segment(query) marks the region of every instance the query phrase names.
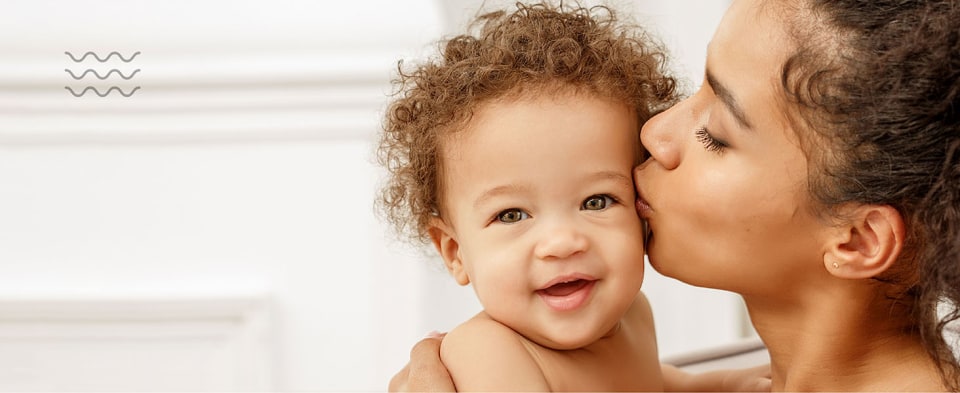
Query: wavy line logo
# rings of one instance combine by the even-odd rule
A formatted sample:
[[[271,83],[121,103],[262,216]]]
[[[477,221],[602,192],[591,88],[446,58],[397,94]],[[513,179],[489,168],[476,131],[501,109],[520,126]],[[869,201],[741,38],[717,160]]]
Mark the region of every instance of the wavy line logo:
[[[141,87],[139,86],[134,87],[129,93],[124,93],[119,87],[113,86],[109,88],[106,92],[102,93],[94,87],[90,86],[86,86],[79,94],[70,87],[64,87],[75,97],[82,97],[88,90],[92,91],[96,94],[101,97],[105,97],[115,90],[121,95],[125,97],[130,97]]]
[[[78,76],[74,74],[72,70],[64,69],[65,72],[69,73],[72,78],[76,80],[80,80],[84,78],[88,73],[93,73],[95,77],[101,80],[104,80],[110,77],[113,73],[117,73],[122,79],[127,80],[133,78],[137,73],[142,70],[138,69],[134,70],[129,76],[123,74],[120,70],[116,69],[112,69],[107,72],[105,76],[101,76],[96,70],[92,69],[88,69],[86,70]]]
[[[142,52],[138,51],[132,54],[128,59],[123,57],[120,53],[115,51],[111,52],[105,57],[102,60],[96,53],[89,51],[83,54],[79,59],[70,52],[68,51],[63,52],[75,62],[79,63],[84,61],[88,56],[93,56],[97,61],[102,63],[110,60],[113,56],[117,56],[119,59],[125,63],[128,63],[136,58]]]
[[[122,97],[129,98],[142,87],[136,86],[126,92],[120,86],[87,86],[76,89],[70,86],[63,86],[73,96],[79,98],[91,91],[101,98],[106,97],[116,90]],[[112,68],[102,74],[95,69],[89,68],[78,73],[68,68],[63,70],[74,80],[84,80],[90,73],[100,81],[105,81],[115,75],[124,80],[127,81],[135,77],[142,70],[138,68],[127,74],[116,68]],[[109,53],[103,57],[91,51],[86,52],[78,57],[66,50],[64,54],[68,56],[74,63],[82,63],[89,57],[91,57],[100,63],[105,63],[115,57],[124,63],[129,63],[142,53],[137,51],[127,57],[115,51]],[[105,89],[101,93],[101,89]]]

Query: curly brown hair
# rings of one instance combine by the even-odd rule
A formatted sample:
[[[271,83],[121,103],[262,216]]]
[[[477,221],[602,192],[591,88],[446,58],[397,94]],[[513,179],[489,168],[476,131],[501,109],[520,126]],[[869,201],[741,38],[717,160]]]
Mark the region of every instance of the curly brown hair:
[[[846,203],[889,205],[900,211],[908,230],[903,254],[890,273],[876,278],[893,289],[891,295],[912,309],[913,320],[910,329],[920,335],[931,358],[937,363],[946,387],[952,391],[960,391],[960,366],[943,334],[947,324],[960,319],[960,127],[960,2],[953,0],[804,0],[789,24],[798,48],[783,66],[781,81],[789,99],[796,105],[800,129],[813,130],[814,148],[805,149],[811,157],[810,190],[828,214]]]
[[[463,129],[479,106],[486,102],[524,91],[550,93],[560,89],[570,88],[623,102],[635,111],[640,124],[676,101],[676,81],[665,72],[666,55],[663,47],[638,27],[622,23],[610,8],[542,3],[527,5],[518,3],[514,12],[498,11],[479,16],[474,23],[471,33],[457,36],[440,43],[440,55],[406,71],[401,60],[398,64],[398,77],[394,82],[397,91],[386,112],[377,154],[378,162],[388,170],[390,178],[380,192],[376,207],[398,233],[421,245],[430,241],[427,231],[431,218],[441,212],[440,162],[438,153],[445,135]]]

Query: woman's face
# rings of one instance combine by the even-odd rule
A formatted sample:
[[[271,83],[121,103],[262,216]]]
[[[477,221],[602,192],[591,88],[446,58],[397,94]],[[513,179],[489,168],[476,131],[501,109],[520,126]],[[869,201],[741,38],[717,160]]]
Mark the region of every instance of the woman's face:
[[[650,227],[647,250],[652,265],[663,274],[695,285],[730,290],[742,293],[779,293],[806,275],[822,272],[822,254],[817,237],[823,225],[812,215],[807,192],[807,163],[796,136],[783,111],[783,93],[779,87],[780,68],[791,47],[776,10],[760,7],[757,0],[735,0],[725,15],[708,48],[705,82],[694,95],[647,122],[641,132],[642,143],[652,156],[636,170],[635,177],[639,193],[638,208]]]

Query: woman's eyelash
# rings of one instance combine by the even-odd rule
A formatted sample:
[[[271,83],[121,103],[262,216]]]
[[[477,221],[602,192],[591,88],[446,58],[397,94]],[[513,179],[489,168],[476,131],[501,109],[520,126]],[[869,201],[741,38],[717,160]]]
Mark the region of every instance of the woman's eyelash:
[[[705,127],[701,127],[695,130],[695,134],[698,141],[702,143],[707,151],[715,152],[719,154],[723,152],[728,145],[722,141],[714,138]]]

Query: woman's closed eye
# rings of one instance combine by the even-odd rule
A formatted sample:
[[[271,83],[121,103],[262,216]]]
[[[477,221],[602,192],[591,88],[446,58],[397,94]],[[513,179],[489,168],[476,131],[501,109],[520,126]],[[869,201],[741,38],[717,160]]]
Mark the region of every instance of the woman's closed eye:
[[[509,224],[518,222],[522,220],[530,218],[530,215],[522,210],[516,208],[512,208],[501,211],[496,215],[495,220],[504,223]]]
[[[618,201],[609,195],[603,194],[593,195],[589,197],[584,200],[581,206],[581,210],[593,210],[598,211],[606,209]]]
[[[695,135],[697,140],[702,143],[707,151],[715,152],[721,155],[728,146],[728,144],[720,140],[715,138],[705,127],[701,127],[695,130]]]

